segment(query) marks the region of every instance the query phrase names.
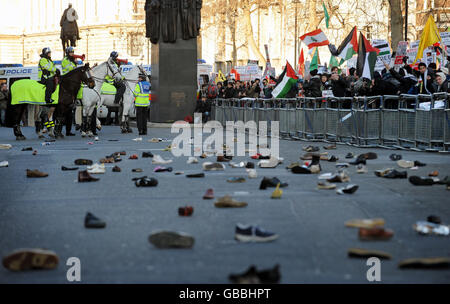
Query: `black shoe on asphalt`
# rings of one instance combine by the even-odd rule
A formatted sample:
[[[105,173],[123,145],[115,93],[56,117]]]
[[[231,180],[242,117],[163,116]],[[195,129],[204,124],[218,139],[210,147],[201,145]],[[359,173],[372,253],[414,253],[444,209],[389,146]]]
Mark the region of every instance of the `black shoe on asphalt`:
[[[269,269],[258,271],[258,276],[261,283],[262,284],[275,284],[280,282],[281,276],[279,269],[280,268],[279,264],[277,264],[271,269]]]
[[[88,159],[77,159],[74,161],[75,165],[92,165],[93,163],[93,161]]]
[[[142,158],[152,158],[155,156],[150,152],[143,152],[142,154]]]
[[[428,177],[412,176],[410,176],[409,179],[410,183],[417,186],[430,186],[434,184],[435,183],[433,179]]]
[[[229,276],[229,280],[234,284],[259,284],[261,283],[257,273],[256,267],[252,264],[244,273],[238,274],[230,274]]]
[[[335,156],[333,155],[329,157],[328,160],[330,162],[335,162],[339,159]]]
[[[354,154],[351,152],[350,152],[344,157],[347,159],[349,159],[354,158]]]
[[[353,165],[357,165],[361,164],[366,165],[366,158],[363,157],[365,156],[360,156],[362,155],[358,156],[354,161],[349,162],[349,164]]]
[[[441,220],[440,217],[433,215],[431,215],[427,217],[427,221],[435,224],[441,224]]]
[[[368,153],[361,154],[357,157],[365,158],[363,159],[370,160],[377,159],[377,154],[373,152],[366,152]]]
[[[248,163],[247,161],[245,167],[249,169],[254,169],[255,168],[255,164],[252,162],[248,161]]]
[[[86,228],[104,228],[106,225],[106,223],[98,218],[94,215],[88,212],[85,217],[85,221],[84,223]]]
[[[260,188],[258,189],[263,190],[268,188],[266,187],[276,187],[279,183],[280,185],[280,187],[287,187],[288,185],[287,183],[283,183],[276,177],[270,178],[264,177],[262,181],[261,180]]]
[[[71,133],[66,133],[66,136],[75,136],[75,134],[70,132]]]
[[[205,177],[205,174],[203,173],[197,173],[193,174],[187,174],[186,177],[191,178],[200,178]]]
[[[31,147],[27,147],[25,148],[24,148],[20,151],[33,151],[33,148]]]
[[[399,154],[392,154],[388,157],[393,161],[397,161],[402,159],[402,156]]]
[[[279,271],[279,266],[278,264],[273,267],[275,268],[257,271],[256,266],[252,265],[243,273],[239,274],[230,274],[229,279],[232,283],[237,284],[272,284],[279,283],[280,279],[281,279],[281,275]]]
[[[136,187],[153,187],[158,185],[158,181],[154,178],[149,178],[145,177],[137,180],[135,182]]]
[[[414,166],[421,167],[426,166],[426,164],[419,161],[414,161]]]
[[[76,170],[80,169],[77,167],[71,167],[73,168],[62,166],[61,169],[63,171]]]
[[[311,174],[311,170],[307,167],[305,166],[295,166],[291,168],[291,172],[295,174]]]
[[[382,176],[385,178],[389,178],[393,179],[398,178],[407,178],[407,171],[398,171],[394,169],[388,173]]]

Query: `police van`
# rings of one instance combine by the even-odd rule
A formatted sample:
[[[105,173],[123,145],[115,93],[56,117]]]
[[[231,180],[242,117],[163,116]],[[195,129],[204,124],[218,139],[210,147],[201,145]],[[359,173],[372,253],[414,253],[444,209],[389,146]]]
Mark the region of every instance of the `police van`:
[[[0,64],[0,84],[5,83],[7,84],[9,89],[14,82],[21,79],[30,79],[37,80],[38,76],[38,67],[36,66],[24,67],[20,64]]]

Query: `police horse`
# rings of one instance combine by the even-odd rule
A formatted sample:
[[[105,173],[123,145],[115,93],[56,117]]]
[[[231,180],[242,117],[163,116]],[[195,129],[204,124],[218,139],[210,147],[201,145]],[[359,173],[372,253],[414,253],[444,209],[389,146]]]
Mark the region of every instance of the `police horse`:
[[[44,106],[56,106],[55,115],[61,123],[61,127],[64,115],[70,109],[80,87],[81,83],[85,83],[88,87],[93,88],[95,83],[90,73],[90,68],[88,63],[83,66],[79,67],[60,77],[60,82],[52,95],[53,103],[48,105],[45,101],[45,86],[34,80],[26,79],[15,81],[11,87],[11,93],[10,95],[11,101],[8,107],[8,114],[10,117],[10,123],[17,140],[25,140],[26,138],[22,133],[20,127],[20,121],[27,105],[35,105],[35,122],[40,117]],[[43,138],[37,125],[36,132],[39,138]],[[49,135],[55,137],[53,128],[49,128]]]
[[[99,106],[103,105],[108,106],[117,106],[114,102],[114,95],[108,94],[102,94],[101,88],[103,83],[104,77],[108,73],[112,73],[112,77],[114,77],[116,81],[124,81],[125,83],[126,89],[123,96],[123,103],[120,126],[122,133],[133,133],[129,125],[129,115],[134,103],[134,88],[138,81],[139,72],[146,74],[141,65],[136,65],[127,73],[127,77],[123,80],[120,71],[113,71],[114,67],[106,62],[92,69],[96,83],[96,86],[93,91],[83,91],[83,96],[82,100],[83,108],[83,114],[82,135],[83,137],[87,135],[91,137],[93,136],[90,123],[94,123],[91,116],[94,110],[95,106]],[[98,71],[98,75],[96,75],[96,71]]]

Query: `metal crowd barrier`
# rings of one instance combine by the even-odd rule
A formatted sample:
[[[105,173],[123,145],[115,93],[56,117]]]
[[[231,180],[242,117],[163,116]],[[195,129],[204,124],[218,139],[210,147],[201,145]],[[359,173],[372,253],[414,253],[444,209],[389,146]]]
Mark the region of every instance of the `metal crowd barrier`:
[[[318,98],[305,97],[290,99],[216,99],[213,103],[213,118],[225,125],[226,121],[255,121],[257,125],[261,121],[266,121],[270,132],[270,121],[279,121],[280,136],[291,139],[300,140],[334,142],[364,147],[377,147],[448,152],[450,144],[450,94],[444,93],[438,93],[431,95],[394,95],[336,98],[338,97]]]

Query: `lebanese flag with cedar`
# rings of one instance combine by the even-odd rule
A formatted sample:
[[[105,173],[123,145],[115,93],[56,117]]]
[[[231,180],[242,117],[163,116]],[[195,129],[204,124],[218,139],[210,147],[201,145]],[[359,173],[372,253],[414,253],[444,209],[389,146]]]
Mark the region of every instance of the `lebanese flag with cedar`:
[[[307,45],[309,49],[320,46],[324,46],[329,44],[329,42],[325,34],[319,29],[316,30],[309,33],[307,33],[300,37],[300,41],[301,40]]]

